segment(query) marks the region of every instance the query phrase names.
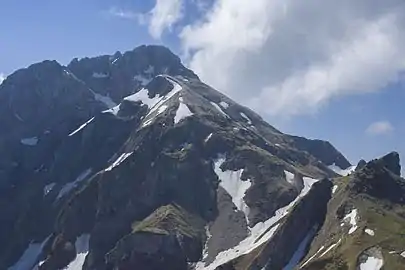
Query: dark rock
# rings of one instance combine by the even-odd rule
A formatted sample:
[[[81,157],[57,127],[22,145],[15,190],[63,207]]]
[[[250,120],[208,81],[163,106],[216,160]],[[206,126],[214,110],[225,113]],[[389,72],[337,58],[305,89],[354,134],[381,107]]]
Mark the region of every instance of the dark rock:
[[[367,162],[365,160],[361,159],[358,163],[355,169],[355,171],[359,171],[360,170],[365,166],[366,166]]]
[[[400,158],[398,153],[396,152],[391,152],[380,159],[383,164],[384,162],[384,166],[389,170],[392,172],[397,175],[401,175],[401,171]]]

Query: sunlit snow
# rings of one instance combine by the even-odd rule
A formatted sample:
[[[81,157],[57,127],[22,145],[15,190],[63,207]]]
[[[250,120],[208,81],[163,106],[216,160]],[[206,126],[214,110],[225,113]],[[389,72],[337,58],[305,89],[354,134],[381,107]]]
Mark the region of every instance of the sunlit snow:
[[[210,102],[212,106],[214,106],[220,113],[221,114],[225,116],[227,118],[229,118],[229,116],[223,111],[219,105],[214,102]]]
[[[306,261],[304,262],[300,268],[304,267],[306,265],[316,257],[320,252],[324,250],[325,246],[321,246],[317,252],[313,255]]]
[[[210,133],[206,138],[204,141],[206,143],[210,140],[213,134],[214,133]]]
[[[247,115],[242,112],[239,114],[247,121],[250,126],[252,123],[250,119]]]
[[[146,121],[142,124],[142,128],[152,123],[156,117],[164,112],[168,107],[165,103],[166,102],[174,96],[174,95],[182,90],[182,87],[175,81],[168,77],[165,78],[172,83],[173,87],[173,88],[169,93],[162,97],[159,97],[158,100],[154,100],[153,102],[153,106],[148,105],[150,109],[148,113],[145,117]],[[156,112],[157,110],[157,113],[151,118],[147,119],[149,116]]]
[[[365,228],[365,233],[366,233],[371,236],[374,236],[375,234],[376,233],[372,230],[367,228],[366,230]]]
[[[103,113],[110,113],[117,116],[119,111],[120,111],[120,106],[121,104],[118,105],[110,109],[103,111]]]
[[[230,106],[229,105],[227,102],[224,101],[222,101],[219,103],[221,107],[222,106],[225,110],[226,109]]]
[[[340,244],[341,240],[340,238],[339,241],[337,243],[333,244],[324,252],[320,255],[320,258],[324,256],[328,253],[334,248]]]
[[[123,99],[126,100],[136,102],[141,101],[142,103],[146,105],[150,108],[152,107],[163,98],[157,95],[154,97],[150,98],[148,95],[148,91],[146,88],[142,88],[141,90],[134,94],[126,97]]]
[[[289,210],[304,196],[308,193],[313,184],[319,180],[317,180],[308,177],[304,177],[304,187],[301,191],[297,198],[288,205],[277,210],[274,216],[263,222],[257,223],[254,227],[250,229],[250,235],[239,243],[238,245],[232,248],[225,251],[220,252],[215,258],[213,262],[206,267],[203,261],[196,264],[196,270],[214,270],[219,266],[224,264],[242,255],[247,254],[254,250],[263,244],[269,241],[279,226],[278,222],[284,217],[288,214]]]
[[[179,106],[176,112],[176,114],[174,119],[174,123],[176,124],[180,122],[181,120],[185,118],[193,115],[189,108],[186,104],[184,104],[182,99],[180,99]]]
[[[20,142],[25,145],[29,146],[33,146],[37,145],[38,141],[38,138],[36,137],[32,137],[28,138],[25,138],[21,139],[21,141]]]
[[[405,258],[405,251],[400,254],[400,255]]]
[[[335,194],[336,190],[337,192],[338,186],[339,185],[334,185],[332,189],[332,194]]]
[[[82,235],[76,239],[75,245],[76,251],[76,255],[75,259],[71,262],[70,261],[69,265],[64,268],[64,270],[81,270],[84,264],[85,260],[86,257],[89,251],[89,243],[90,235],[88,234],[84,234]]]
[[[360,264],[360,270],[380,270],[384,264],[382,259],[377,258],[373,257],[368,257],[366,261]]]
[[[68,135],[68,136],[72,136],[79,132],[81,130],[85,127],[91,122],[95,119],[94,118],[93,116],[92,118],[83,124],[78,128]]]
[[[327,167],[331,168],[330,169],[339,175],[344,176],[346,176],[350,174],[355,170],[356,166],[351,166],[346,169],[342,169],[336,165],[334,164],[331,165]]]
[[[110,171],[117,166],[132,154],[134,152],[130,152],[128,153],[122,153],[110,166],[105,169],[105,171]]]
[[[294,184],[294,176],[295,178],[294,174],[288,171],[284,170],[285,177],[287,182],[291,184]]]
[[[221,166],[225,160],[220,158],[215,164],[215,171],[220,181],[220,186],[223,187],[232,198],[232,201],[239,211],[245,212],[244,213],[248,223],[249,208],[244,200],[245,193],[249,189],[252,184],[250,180],[244,181],[240,178],[243,172],[243,169],[236,171],[222,171]]]
[[[353,209],[350,213],[346,215],[343,219],[345,222],[349,222],[351,226],[351,228],[349,230],[349,235],[355,232],[357,229],[358,228],[357,223],[356,221],[358,212],[357,209]]]

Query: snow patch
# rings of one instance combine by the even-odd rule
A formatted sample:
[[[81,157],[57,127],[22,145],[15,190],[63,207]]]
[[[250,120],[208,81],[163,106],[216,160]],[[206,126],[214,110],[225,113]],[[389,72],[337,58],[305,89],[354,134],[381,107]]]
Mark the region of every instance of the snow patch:
[[[334,185],[332,189],[332,194],[335,194],[338,188],[338,185]]]
[[[209,225],[207,225],[206,227],[205,225],[206,237],[207,237],[206,240],[203,251],[203,260],[207,258],[208,256],[208,243],[211,237],[212,237],[212,233],[211,235],[209,228],[210,229]]]
[[[365,233],[366,233],[371,236],[374,236],[375,234],[376,233],[372,230],[367,228],[366,230],[365,228]]]
[[[83,181],[91,174],[92,170],[91,167],[80,174],[75,180],[75,181],[65,184],[63,187],[59,192],[57,199],[58,200],[68,193],[77,186],[77,185]]]
[[[134,152],[130,152],[128,153],[122,153],[110,166],[105,169],[105,171],[110,171],[121,163],[133,153]]]
[[[116,116],[117,116],[119,111],[120,111],[120,106],[121,104],[118,105],[110,109],[104,111],[101,113],[110,113]]]
[[[225,109],[226,109],[230,106],[229,105],[227,102],[223,101],[222,101],[218,104],[221,104],[219,105]]]
[[[16,263],[12,266],[7,269],[10,270],[21,270],[32,269],[36,263],[38,259],[38,258],[41,254],[43,248],[49,239],[51,237],[49,236],[41,243],[30,243],[28,247],[24,252]]]
[[[248,224],[249,223],[248,216],[250,210],[244,200],[245,193],[249,189],[252,184],[250,180],[244,181],[241,178],[243,171],[243,169],[236,171],[222,171],[221,166],[225,160],[220,158],[215,164],[215,171],[220,181],[220,186],[223,187],[232,198],[232,201],[239,211],[242,211],[245,215]]]
[[[204,141],[206,143],[210,140],[213,135],[213,133],[210,133],[206,138]]]
[[[240,112],[240,115],[247,121],[250,126],[252,123],[250,119],[247,115],[242,112]]]
[[[83,265],[84,265],[85,259],[89,251],[89,243],[90,235],[88,234],[84,234],[82,235],[76,239],[75,245],[76,251],[76,255],[75,259],[71,262],[70,261],[69,265],[64,268],[64,270],[78,270],[82,269]]]
[[[19,141],[24,145],[31,146],[33,146],[37,145],[38,141],[39,141],[37,137],[32,137],[28,138],[24,138]]]
[[[304,257],[306,253],[306,250],[311,241],[314,237],[317,231],[318,227],[319,226],[314,226],[307,234],[300,244],[289,262],[283,269],[284,270],[291,270],[295,269],[295,268]]]
[[[55,183],[51,183],[51,184],[46,185],[43,190],[43,195],[45,196],[50,192],[51,192],[53,188],[54,188],[56,184]]]
[[[154,97],[150,98],[148,95],[148,91],[146,88],[142,88],[141,90],[134,94],[126,97],[125,96],[124,100],[135,102],[141,101],[141,102],[149,107],[149,108],[152,107],[161,100],[162,97],[161,97],[157,95]]]
[[[377,258],[373,257],[368,257],[366,261],[360,264],[360,270],[380,270],[384,264],[382,259]]]
[[[229,116],[223,111],[219,105],[211,101],[212,102],[210,102],[212,106],[213,106],[223,115],[227,118],[229,118]]]
[[[284,170],[285,177],[287,182],[291,184],[294,184],[294,179],[295,175],[292,173],[288,171]]]
[[[308,193],[313,184],[319,180],[317,180],[308,177],[304,177],[304,187],[301,191],[297,198],[288,205],[277,210],[274,216],[263,222],[257,223],[254,227],[250,229],[250,234],[247,238],[243,240],[236,246],[230,249],[221,252],[216,256],[214,261],[209,265],[205,266],[204,262],[200,262],[196,264],[196,270],[214,270],[219,266],[224,264],[242,255],[247,254],[254,250],[263,244],[269,241],[278,228],[279,224],[277,224],[281,219],[287,215],[289,211],[295,204],[297,202]]]
[[[189,108],[185,103],[184,105],[183,101],[181,97],[180,100],[179,106],[176,112],[176,114],[174,119],[174,123],[176,124],[180,122],[181,120],[185,118],[193,115],[193,114],[189,109]]]
[[[342,169],[336,165],[335,164],[335,163],[329,166],[328,167],[333,171],[339,175],[344,176],[346,176],[350,174],[355,170],[356,166],[351,166],[346,169]]]
[[[353,209],[350,213],[346,215],[343,219],[345,222],[349,222],[351,226],[351,228],[349,230],[349,235],[353,233],[357,230],[358,227],[356,221],[358,212],[357,209]],[[345,224],[341,224],[342,227]]]
[[[334,248],[338,245],[340,244],[341,240],[340,238],[339,241],[337,243],[333,244],[324,252],[320,255],[320,258],[324,256],[328,253]]]
[[[306,261],[302,265],[300,268],[300,269],[306,265],[316,257],[325,247],[326,246],[321,246],[320,250],[319,248],[317,252]]]
[[[153,105],[148,113],[145,117],[145,119],[152,114],[157,111],[157,113],[150,119],[143,123],[142,127],[144,127],[152,123],[155,118],[162,113],[168,108],[168,106],[164,104],[164,103],[170,99],[177,93],[181,91],[182,89],[181,85],[180,85],[173,80],[168,77],[165,78],[172,83],[173,87],[173,88],[169,93],[162,97],[159,97]]]
[[[103,73],[93,72],[92,77],[95,78],[107,78],[110,76],[107,74]]]
[[[400,255],[405,258],[405,251],[400,254]]]
[[[81,130],[85,127],[91,122],[95,119],[94,118],[93,116],[92,118],[83,124],[78,128],[67,136],[72,136],[79,132]]]

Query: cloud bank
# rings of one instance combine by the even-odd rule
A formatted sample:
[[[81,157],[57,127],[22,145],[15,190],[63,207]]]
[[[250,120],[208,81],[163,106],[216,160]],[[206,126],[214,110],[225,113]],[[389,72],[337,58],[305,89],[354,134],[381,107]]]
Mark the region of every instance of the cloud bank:
[[[216,0],[203,17],[184,26],[179,36],[190,66],[207,83],[228,94],[238,101],[262,113],[273,115],[293,115],[313,112],[332,99],[340,96],[365,93],[380,90],[389,83],[397,80],[399,72],[405,69],[405,3],[401,0],[341,0],[310,0],[306,1],[292,0]]]

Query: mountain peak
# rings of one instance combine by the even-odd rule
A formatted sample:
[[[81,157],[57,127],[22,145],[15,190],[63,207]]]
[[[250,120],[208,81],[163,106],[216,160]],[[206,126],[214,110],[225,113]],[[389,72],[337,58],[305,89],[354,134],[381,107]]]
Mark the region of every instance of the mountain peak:
[[[0,157],[0,214],[3,218],[0,240],[4,248],[0,250],[0,269],[154,269],[196,270],[213,269],[282,269],[294,255],[298,246],[308,233],[315,234],[318,227],[330,222],[323,222],[331,197],[356,190],[334,186],[329,178],[336,177],[331,168],[342,171],[351,165],[346,158],[328,142],[288,135],[279,131],[254,112],[200,81],[194,73],[183,66],[179,58],[164,46],[139,46],[128,52],[89,58],[74,59],[66,68],[53,61],[42,62],[16,73],[0,92],[0,147],[5,154]],[[378,198],[390,198],[401,203],[401,183],[398,175],[398,154],[392,153],[380,159],[370,162],[361,170],[348,176],[354,181],[342,181]]]
[[[380,162],[382,162],[386,168],[392,172],[397,175],[401,175],[401,171],[400,158],[399,153],[398,153],[394,151],[380,158]]]

